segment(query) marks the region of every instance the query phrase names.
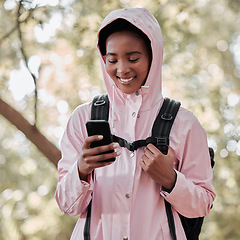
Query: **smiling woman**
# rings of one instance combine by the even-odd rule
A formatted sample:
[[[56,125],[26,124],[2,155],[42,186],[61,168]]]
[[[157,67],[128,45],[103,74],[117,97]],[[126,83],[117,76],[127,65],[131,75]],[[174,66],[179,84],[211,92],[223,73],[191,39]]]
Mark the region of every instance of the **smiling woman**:
[[[143,240],[172,239],[165,210],[164,201],[168,201],[172,206],[172,213],[174,217],[177,239],[186,240],[185,233],[178,212],[187,217],[194,218],[207,215],[209,211],[215,196],[211,183],[212,176],[206,134],[194,115],[185,109],[181,108],[174,122],[170,137],[170,145],[167,156],[163,154],[157,147],[150,143],[145,147],[141,147],[132,153],[126,148],[120,148],[118,143],[111,143],[103,146],[91,147],[93,142],[98,141],[102,138],[101,133],[96,128],[96,135],[88,136],[86,129],[86,122],[90,119],[92,102],[89,102],[78,107],[71,116],[62,139],[61,149],[62,157],[58,164],[59,176],[55,197],[60,208],[64,213],[71,215],[81,215],[72,234],[71,240],[80,239],[91,239],[105,240],[114,239],[134,239]],[[160,27],[156,19],[148,10],[139,8],[127,8],[113,11],[105,18],[100,28],[98,36],[98,44],[103,77],[109,100],[109,119],[112,134],[119,136],[129,142],[145,139],[150,136],[155,118],[159,112],[163,102],[162,89],[162,75],[163,39]],[[114,162],[103,161],[111,158],[117,158]],[[114,150],[107,154],[108,150]]]

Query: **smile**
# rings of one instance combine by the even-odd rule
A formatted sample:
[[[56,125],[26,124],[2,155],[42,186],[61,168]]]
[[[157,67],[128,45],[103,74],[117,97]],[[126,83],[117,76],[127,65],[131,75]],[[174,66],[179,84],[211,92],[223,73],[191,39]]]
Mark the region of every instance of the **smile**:
[[[135,78],[136,77],[126,78],[125,79],[123,78],[117,77],[121,84],[128,84],[134,80]]]

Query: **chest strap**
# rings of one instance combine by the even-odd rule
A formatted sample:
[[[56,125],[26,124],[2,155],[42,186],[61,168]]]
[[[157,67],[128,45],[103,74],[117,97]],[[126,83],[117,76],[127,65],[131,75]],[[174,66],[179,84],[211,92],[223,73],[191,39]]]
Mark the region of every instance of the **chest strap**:
[[[151,143],[159,149],[163,154],[167,154],[168,152],[169,140],[170,131],[177,113],[180,107],[180,103],[173,100],[168,99],[170,98],[165,98],[163,104],[159,113],[156,119],[155,120],[152,130],[152,136],[144,140],[138,140],[131,143],[124,139],[120,137],[113,135],[112,134],[113,140],[114,142],[118,142],[121,147],[125,147],[126,148],[130,151],[134,151],[141,147],[147,146],[150,142]]]
[[[148,139],[142,140],[138,140],[131,143],[124,139],[120,137],[113,135],[112,134],[113,140],[113,142],[118,142],[121,147],[125,147],[126,148],[130,151],[134,151],[141,147],[147,146],[150,142],[151,143],[159,148],[161,148],[161,146],[168,146],[169,144],[169,138],[151,137],[146,138]]]

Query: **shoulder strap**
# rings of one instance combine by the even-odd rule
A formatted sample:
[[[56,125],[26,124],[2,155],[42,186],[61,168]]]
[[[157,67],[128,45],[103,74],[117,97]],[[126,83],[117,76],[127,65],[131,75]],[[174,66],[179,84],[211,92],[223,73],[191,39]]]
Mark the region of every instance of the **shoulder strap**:
[[[91,213],[92,199],[91,199],[89,204],[87,208],[87,215],[86,219],[83,233],[84,239],[85,240],[90,240],[90,227],[91,217]]]
[[[166,213],[167,215],[168,221],[170,232],[170,234],[172,238],[172,240],[177,240],[175,226],[174,219],[171,207],[171,204],[164,199]]]
[[[154,138],[156,143],[155,145],[162,153],[166,155],[168,153],[169,139],[170,131],[178,111],[180,107],[181,103],[174,100],[170,100],[169,98],[165,98],[163,104],[157,117],[155,120],[152,130],[152,138]]]
[[[181,102],[177,102],[174,100],[170,100],[169,98],[165,98],[161,109],[154,123],[152,131],[152,137],[154,137],[157,141],[157,147],[162,153],[166,155],[168,153],[169,139],[170,132],[174,121],[181,104],[179,103]],[[165,200],[164,199],[166,212],[167,215],[170,232],[172,239],[173,240],[177,240],[176,233],[174,219],[170,203]]]
[[[95,97],[92,102],[91,115],[91,120],[104,120],[108,121],[109,115],[109,99],[107,94],[103,94]]]
[[[104,120],[108,121],[109,111],[109,99],[107,94],[103,94],[95,97],[94,98],[92,102],[91,113],[91,120]],[[83,233],[84,237],[84,240],[90,240],[90,228],[91,216],[91,212],[92,200],[90,200],[90,202],[87,208],[87,214],[84,229]],[[94,180],[94,170],[92,173],[92,177]]]

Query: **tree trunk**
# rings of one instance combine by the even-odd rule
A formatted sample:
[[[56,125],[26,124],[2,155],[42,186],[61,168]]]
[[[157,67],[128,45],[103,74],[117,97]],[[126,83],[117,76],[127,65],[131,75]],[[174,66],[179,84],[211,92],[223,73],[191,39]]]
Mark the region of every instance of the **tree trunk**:
[[[42,134],[36,127],[32,125],[18,112],[0,98],[0,114],[2,115],[22,132],[23,132],[28,139],[54,164],[57,168],[57,164],[61,157],[61,153],[59,149]]]

